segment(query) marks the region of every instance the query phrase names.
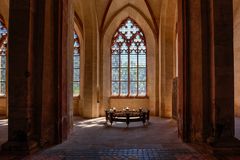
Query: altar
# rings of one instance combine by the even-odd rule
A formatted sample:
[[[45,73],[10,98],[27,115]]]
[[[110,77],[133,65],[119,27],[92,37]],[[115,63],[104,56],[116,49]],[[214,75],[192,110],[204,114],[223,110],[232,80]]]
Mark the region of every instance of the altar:
[[[144,108],[145,109],[139,108],[138,110],[132,109],[134,110],[130,110],[127,106],[125,109],[121,110],[117,110],[114,108],[106,109],[105,112],[106,119],[106,123],[110,122],[111,126],[113,122],[125,122],[129,127],[129,123],[132,122],[138,122],[140,121],[144,124],[142,125],[147,125],[149,121],[149,115],[150,111],[149,110]]]

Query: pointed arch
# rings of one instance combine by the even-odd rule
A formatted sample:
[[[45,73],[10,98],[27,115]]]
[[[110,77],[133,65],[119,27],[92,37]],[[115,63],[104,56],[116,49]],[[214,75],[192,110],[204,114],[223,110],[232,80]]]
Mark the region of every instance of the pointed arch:
[[[147,76],[146,68],[147,64],[146,62],[147,50],[145,42],[145,37],[143,32],[141,28],[135,21],[128,17],[128,18],[124,20],[118,28],[114,35],[112,39],[111,52],[111,96],[130,97],[142,97],[147,96],[147,88],[146,84]]]
[[[159,60],[157,52],[158,50],[158,38],[153,29],[150,25],[148,21],[140,13],[130,6],[127,6],[111,19],[110,23],[103,29],[101,39],[101,56],[100,63],[102,67],[100,75],[101,79],[101,97],[102,97],[101,101],[100,110],[104,112],[104,107],[111,105],[113,100],[111,97],[111,90],[110,86],[111,82],[111,66],[110,68],[111,60],[111,49],[110,49],[112,42],[112,38],[118,28],[125,19],[130,18],[138,24],[141,28],[145,36],[146,44],[147,49],[148,47],[148,53],[146,61],[147,65],[147,86],[148,90],[147,93],[147,97],[141,100],[135,99],[137,102],[134,104],[136,108],[144,105],[149,108],[152,115],[158,115],[159,102],[158,98],[158,94],[159,84],[157,76],[159,71],[160,71],[158,66],[159,64]],[[132,100],[126,100],[124,105],[132,104]],[[124,104],[120,102],[119,104]],[[103,115],[105,113],[100,113]]]
[[[81,20],[75,11],[74,20],[74,44],[78,44],[80,45],[76,48],[74,45],[74,50],[73,57],[75,57],[75,61],[73,58],[73,62],[75,62],[73,65],[73,83],[75,80],[75,88],[78,88],[80,92],[73,97],[80,97],[82,91],[81,89],[83,78],[83,72],[81,72],[82,67],[83,69],[84,55],[84,47],[83,30],[83,24]],[[73,87],[74,89],[74,86]],[[74,93],[74,90],[73,91]]]
[[[143,12],[133,5],[132,4],[128,4],[126,5],[121,8],[114,14],[113,14],[109,20],[104,22],[101,29],[103,34],[105,34],[105,33],[108,29],[108,28],[111,24],[114,19],[120,15],[125,14],[129,14],[124,16],[126,17],[135,17],[135,20],[140,19],[141,19],[142,22],[143,20],[147,23],[154,35],[157,35],[158,31],[157,27],[154,23],[153,25],[152,22],[147,18]],[[139,23],[138,21],[137,23]]]

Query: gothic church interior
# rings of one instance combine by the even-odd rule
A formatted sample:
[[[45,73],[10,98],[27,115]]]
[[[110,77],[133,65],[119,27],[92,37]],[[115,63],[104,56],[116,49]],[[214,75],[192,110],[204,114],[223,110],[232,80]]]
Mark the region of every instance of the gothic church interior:
[[[76,118],[94,120],[105,116],[105,110],[114,107],[117,111],[128,107],[133,110],[143,108],[148,109],[151,117],[158,123],[174,121],[177,139],[185,144],[192,144],[211,155],[240,153],[240,25],[240,0],[234,0],[92,0],[26,0],[22,1],[10,0],[0,0],[0,7],[0,137],[1,150],[8,154],[33,155],[37,152],[68,141],[72,134],[76,133]],[[148,125],[148,132],[158,132],[159,128],[151,131],[151,125]],[[131,126],[127,132],[131,132]],[[161,133],[153,133],[157,136]]]

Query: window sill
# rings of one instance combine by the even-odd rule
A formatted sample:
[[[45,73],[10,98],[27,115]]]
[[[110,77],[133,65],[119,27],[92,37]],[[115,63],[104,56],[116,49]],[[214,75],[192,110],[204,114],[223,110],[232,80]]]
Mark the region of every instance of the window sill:
[[[149,97],[147,96],[111,96],[110,99],[149,99]]]
[[[73,96],[73,100],[80,100],[80,96]]]
[[[1,94],[0,99],[6,99],[8,97],[6,95],[2,95]]]

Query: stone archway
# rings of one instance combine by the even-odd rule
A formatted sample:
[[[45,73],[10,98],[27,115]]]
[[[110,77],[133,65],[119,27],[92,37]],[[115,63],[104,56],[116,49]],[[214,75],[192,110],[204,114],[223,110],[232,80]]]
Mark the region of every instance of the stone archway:
[[[149,104],[150,113],[153,115],[158,115],[158,99],[157,95],[159,82],[155,81],[159,71],[157,67],[158,62],[157,53],[157,38],[154,31],[148,22],[137,10],[130,6],[126,6],[115,15],[111,19],[109,25],[103,28],[102,46],[101,44],[102,55],[101,64],[103,67],[101,71],[101,75],[102,79],[101,78],[102,90],[101,111],[102,111],[101,115],[104,115],[103,111],[106,106],[110,106],[113,104],[120,103],[118,99],[111,100],[110,95],[110,67],[110,51],[111,41],[114,34],[116,30],[122,22],[124,20],[128,17],[132,18],[142,29],[145,35],[148,55],[147,58],[147,67],[148,77],[147,79],[148,83],[147,85],[148,89],[148,93],[149,99],[145,100],[141,99],[130,99],[130,103],[128,99],[121,99],[122,103],[126,105],[129,104],[133,101],[138,105],[145,104]],[[124,106],[116,106],[121,108]]]

